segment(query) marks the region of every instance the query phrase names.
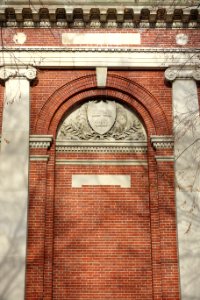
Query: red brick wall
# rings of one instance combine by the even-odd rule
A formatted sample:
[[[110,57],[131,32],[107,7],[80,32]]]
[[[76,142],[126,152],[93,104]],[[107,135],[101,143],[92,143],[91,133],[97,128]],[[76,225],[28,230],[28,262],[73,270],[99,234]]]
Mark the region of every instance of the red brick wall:
[[[27,296],[26,299],[43,299],[43,293],[44,265],[45,238],[45,231],[46,199],[46,189],[47,179],[46,162],[40,162],[36,161],[30,163],[29,197],[28,222],[28,250],[27,265],[26,288],[26,292]]]
[[[158,184],[159,202],[160,220],[161,242],[161,259],[162,285],[163,299],[168,299],[170,294],[170,299],[176,299],[177,295],[177,284],[178,280],[177,263],[177,249],[173,246],[177,243],[176,230],[176,214],[175,210],[174,189],[174,177],[173,162],[158,162]]]
[[[56,166],[56,178],[54,222],[54,299],[152,299],[151,244],[150,227],[150,220],[147,167],[141,166],[128,167],[124,166]],[[111,187],[95,187],[71,188],[71,174],[131,174],[131,188]]]
[[[155,159],[155,155],[172,155],[172,150],[163,150],[155,151],[149,142],[147,155],[143,154],[74,153],[68,154],[60,153],[55,155],[55,141],[49,150],[32,149],[31,154],[49,154],[50,158],[48,162],[31,162],[30,175],[30,194],[26,300],[49,299],[121,299],[179,299],[178,274],[174,192],[172,163],[168,162],[158,164]],[[164,75],[162,71],[108,71],[107,89],[97,89],[94,70],[45,70],[39,72],[37,85],[31,88],[31,133],[52,134],[55,138],[57,128],[63,116],[73,105],[90,97],[105,95],[126,103],[135,110],[142,118],[148,134],[148,141],[152,134],[166,135],[172,133],[171,101],[171,87],[164,85]],[[129,190],[118,187],[95,187],[71,188],[71,174],[131,174],[133,184]],[[147,166],[87,166],[55,165],[55,157],[71,159],[147,159]]]
[[[21,46],[44,46],[44,41],[46,46],[63,46],[61,36],[62,33],[71,32],[78,32],[76,33],[85,32],[101,32],[105,33],[106,31],[120,34],[129,32],[132,33],[141,33],[141,45],[134,45],[134,47],[152,47],[161,47],[168,48],[172,47],[183,48],[190,48],[199,47],[200,41],[199,30],[197,29],[143,29],[93,29],[89,30],[83,29],[57,29],[53,28],[49,29],[35,28],[31,29],[31,28],[24,29],[18,28],[2,28],[2,38],[0,42],[0,45],[9,46],[17,46],[13,41],[13,35],[19,32],[23,32],[27,34],[27,38],[26,42]],[[189,39],[187,45],[181,46],[176,44],[176,35],[179,33],[183,33],[188,35]],[[128,46],[133,46],[131,45],[125,45]]]

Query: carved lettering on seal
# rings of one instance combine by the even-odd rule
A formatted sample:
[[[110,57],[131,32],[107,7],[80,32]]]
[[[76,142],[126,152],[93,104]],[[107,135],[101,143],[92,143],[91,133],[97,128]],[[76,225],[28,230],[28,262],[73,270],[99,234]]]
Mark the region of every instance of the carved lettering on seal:
[[[104,134],[110,130],[114,124],[116,119],[116,103],[113,101],[90,101],[88,104],[87,111],[87,115],[89,123],[93,130],[100,134]]]

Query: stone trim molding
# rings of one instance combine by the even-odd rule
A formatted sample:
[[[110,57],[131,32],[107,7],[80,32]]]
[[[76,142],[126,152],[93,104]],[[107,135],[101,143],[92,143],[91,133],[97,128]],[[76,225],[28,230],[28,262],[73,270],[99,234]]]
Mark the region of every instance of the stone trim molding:
[[[45,149],[49,148],[53,140],[53,136],[49,135],[31,135],[30,138],[30,148],[47,148]]]
[[[49,155],[30,155],[30,161],[43,161],[47,162],[49,159]]]
[[[35,52],[39,52],[45,54],[51,52],[84,52],[113,52],[138,53],[159,53],[159,55],[163,53],[167,54],[168,53],[172,53],[172,54],[176,53],[199,54],[200,50],[200,48],[171,48],[149,47],[138,47],[140,48],[132,47],[94,47],[96,46],[88,47],[76,47],[56,46],[58,47],[50,46],[21,46],[23,47],[15,46],[3,46],[5,47],[0,46],[0,53],[3,52],[26,52],[31,53],[31,55]],[[17,66],[17,62],[16,60],[16,64]]]
[[[29,144],[30,148],[46,148],[46,149],[50,147],[53,140],[53,136],[51,135],[31,135],[29,140]],[[1,143],[1,134],[0,136],[0,145]]]
[[[156,161],[159,162],[174,162],[174,156],[155,156]]]
[[[37,5],[37,10],[33,5],[33,9],[23,4],[19,5],[7,5],[3,5],[0,11],[0,22],[2,27],[40,27],[47,28],[51,27],[62,28],[124,28],[199,28],[199,12],[198,5],[192,7],[192,8],[185,6],[186,7],[177,6],[173,7],[173,5],[156,8],[156,6],[152,5],[141,6],[130,4],[124,9],[118,5],[116,8],[116,4],[112,4],[113,8],[106,7],[102,4],[97,7],[96,2],[91,5],[84,5],[73,6],[68,4],[64,6],[62,1],[62,4],[47,5],[42,7]]]
[[[164,149],[173,148],[174,144],[174,140],[172,136],[151,136],[150,141],[151,139],[151,143],[154,149]]]
[[[57,141],[56,144],[56,151],[58,152],[71,153],[84,152],[88,153],[95,152],[118,153],[146,153],[147,149],[147,143],[145,142],[133,142],[135,143],[127,142],[121,142],[123,143],[117,142],[102,142],[104,141],[99,142],[91,141],[93,142],[67,141]]]
[[[166,80],[170,81],[171,82],[177,79],[185,80],[186,79],[193,79],[197,81],[200,81],[200,68],[198,67],[185,66],[183,67],[172,67],[168,68],[165,72],[165,76]]]
[[[136,166],[140,165],[145,166],[147,165],[147,161],[145,160],[75,160],[61,159],[57,159],[56,162],[57,165],[105,165],[124,166]]]
[[[28,67],[22,66],[10,66],[8,67],[2,67],[0,70],[0,79],[3,80],[7,80],[10,78],[21,78],[25,77],[27,79],[31,81],[35,79],[37,74],[37,72],[35,68],[31,66],[26,66]]]
[[[110,46],[104,47],[92,47],[88,46],[80,47],[73,47],[69,48],[65,47],[26,47],[0,47],[0,61],[5,65],[13,65],[18,67],[18,63],[25,66],[30,65],[40,68],[61,68],[63,69],[81,67],[88,67],[93,68],[100,67],[115,68],[117,67],[123,69],[128,68],[153,69],[160,68],[164,69],[173,65],[179,67],[184,65],[197,66],[199,65],[200,48],[196,49],[157,48],[147,48],[115,47]],[[20,62],[16,61],[16,57],[20,57]],[[5,51],[9,54],[5,56]]]

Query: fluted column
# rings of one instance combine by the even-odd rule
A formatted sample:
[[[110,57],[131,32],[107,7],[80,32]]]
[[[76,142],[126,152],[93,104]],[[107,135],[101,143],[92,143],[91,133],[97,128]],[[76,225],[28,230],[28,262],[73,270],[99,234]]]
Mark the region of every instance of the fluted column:
[[[0,300],[24,300],[25,280],[26,244],[27,224],[28,188],[29,149],[29,136],[30,92],[30,81],[36,77],[36,70],[31,67],[27,67],[4,67],[0,69],[0,78],[5,81],[5,89],[3,115],[0,162],[0,254]]]
[[[200,291],[200,128],[199,105],[196,81],[200,80],[200,69],[196,69],[191,67],[181,67],[179,68],[170,68],[166,70],[165,75],[166,79],[172,82],[173,114],[174,142],[175,166],[176,197],[177,209],[178,242],[179,248],[180,279],[182,300],[195,300],[199,299]]]

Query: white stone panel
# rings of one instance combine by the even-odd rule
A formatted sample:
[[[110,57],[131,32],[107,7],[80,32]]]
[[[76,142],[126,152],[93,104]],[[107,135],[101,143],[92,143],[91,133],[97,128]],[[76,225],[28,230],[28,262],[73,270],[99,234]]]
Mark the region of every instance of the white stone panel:
[[[68,47],[69,46],[55,47],[8,47],[5,48],[10,51],[0,51],[0,63],[7,65],[17,65],[19,64],[30,65],[41,68],[70,68],[88,67],[94,68],[98,67],[121,68],[142,68],[146,69],[159,68],[164,68],[173,65],[175,66],[190,65],[198,66],[200,61],[199,58],[199,49],[182,49],[144,48],[118,47],[107,46],[103,47],[96,46],[96,47],[87,46],[89,47],[78,46]]]
[[[5,84],[5,91],[3,116],[0,162],[0,227],[0,260],[1,264],[0,269],[0,300],[24,300],[25,280],[26,248],[27,223],[28,189],[29,145],[29,89],[30,84],[22,71],[12,69],[8,70],[4,69],[1,73],[2,79],[8,79]]]
[[[101,175],[93,174],[91,175],[72,175],[72,187],[75,188],[79,188],[86,185],[91,186],[115,186],[119,186],[123,188],[130,188],[131,186],[131,176],[129,175]]]
[[[141,44],[141,40],[140,33],[120,33],[122,34],[116,33],[96,33],[98,32],[92,33],[83,33],[77,32],[79,33],[63,33],[62,36],[62,44],[65,45],[137,45]]]
[[[107,68],[99,67],[97,68],[96,69],[96,74],[97,82],[97,86],[100,88],[104,88],[106,86],[107,76]]]
[[[193,79],[187,78],[187,70],[183,71],[179,70],[173,83],[173,104],[175,148],[176,190],[177,214],[178,235],[179,253],[180,276],[181,284],[181,300],[198,300],[200,293],[200,208],[200,190],[199,186],[200,178],[200,156],[199,152],[200,146],[200,142],[199,138],[200,134],[200,126],[199,109],[196,82]]]

